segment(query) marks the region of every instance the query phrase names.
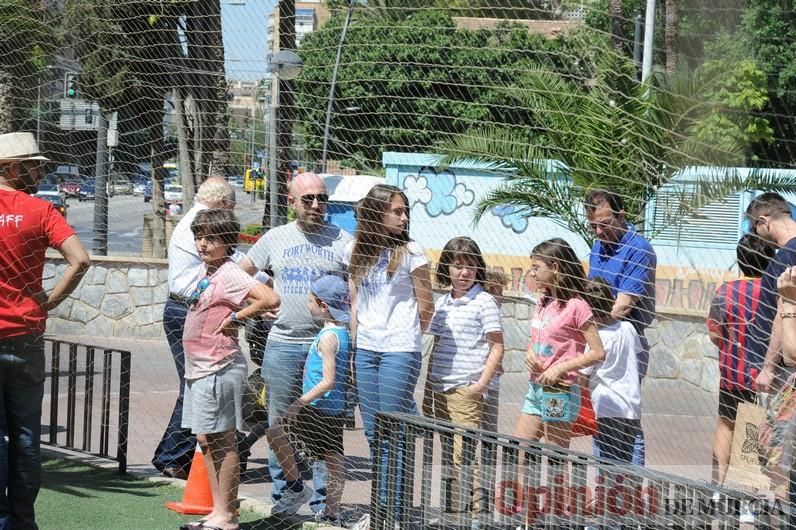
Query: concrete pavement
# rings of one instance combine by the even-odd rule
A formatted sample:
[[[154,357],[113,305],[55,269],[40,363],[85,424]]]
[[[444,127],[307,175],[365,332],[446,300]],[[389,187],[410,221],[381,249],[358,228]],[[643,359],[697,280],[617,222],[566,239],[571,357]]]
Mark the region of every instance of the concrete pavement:
[[[645,385],[643,392],[644,428],[646,434],[648,467],[697,480],[709,480],[712,442],[718,396],[694,388]],[[66,340],[78,340],[83,343],[132,351],[131,397],[128,462],[130,471],[144,475],[158,475],[149,462],[168,420],[177,394],[177,378],[172,358],[165,340],[125,340],[96,337],[62,337]],[[370,482],[367,444],[359,423],[356,431],[346,431],[345,446],[348,463],[347,479],[343,502],[347,509],[363,509],[369,504]],[[248,470],[242,477],[240,495],[269,505],[271,479],[267,471],[267,442],[263,440],[253,447]],[[527,380],[524,374],[510,373],[503,376],[501,388],[499,432],[511,433],[527,389]],[[572,449],[591,453],[591,438],[579,438],[573,441]],[[419,391],[415,397],[420,400]]]

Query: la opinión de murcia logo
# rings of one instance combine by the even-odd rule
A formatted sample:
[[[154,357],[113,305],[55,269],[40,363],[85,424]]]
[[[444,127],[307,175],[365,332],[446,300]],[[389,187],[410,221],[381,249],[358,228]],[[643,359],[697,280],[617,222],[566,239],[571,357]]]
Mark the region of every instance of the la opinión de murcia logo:
[[[631,519],[641,523],[666,517],[721,519],[732,519],[737,517],[742,502],[741,498],[723,496],[717,500],[706,493],[702,497],[672,498],[673,491],[663,490],[654,484],[642,485],[621,475],[615,475],[608,485],[604,476],[598,476],[594,487],[566,485],[565,474],[553,477],[552,485],[538,486],[524,486],[519,480],[504,480],[497,483],[493,497],[494,514],[513,517],[520,516],[530,524],[548,516],[596,518],[611,516]],[[489,493],[484,487],[476,487],[470,500],[457,508],[453,507],[455,479],[443,478],[444,486],[443,510],[447,513],[471,513],[482,514],[487,511],[485,501]],[[779,499],[748,499],[748,509],[755,514],[786,515]]]

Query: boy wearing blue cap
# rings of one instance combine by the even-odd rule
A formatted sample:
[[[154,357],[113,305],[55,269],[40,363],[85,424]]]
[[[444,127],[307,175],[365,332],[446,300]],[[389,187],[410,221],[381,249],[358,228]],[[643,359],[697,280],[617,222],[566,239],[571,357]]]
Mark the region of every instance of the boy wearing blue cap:
[[[345,423],[345,388],[348,374],[350,345],[348,327],[350,308],[348,284],[342,277],[329,274],[316,279],[311,284],[308,307],[314,318],[323,322],[324,326],[312,342],[304,368],[303,395],[293,402],[267,433],[268,440],[285,473],[287,484],[284,494],[272,509],[272,515],[287,516],[294,515],[302,505],[310,499],[312,490],[302,482],[294,455],[297,449],[310,458],[324,460],[327,464],[329,479],[325,510],[315,515],[318,521],[339,525],[339,505],[344,485],[343,450],[343,430]]]

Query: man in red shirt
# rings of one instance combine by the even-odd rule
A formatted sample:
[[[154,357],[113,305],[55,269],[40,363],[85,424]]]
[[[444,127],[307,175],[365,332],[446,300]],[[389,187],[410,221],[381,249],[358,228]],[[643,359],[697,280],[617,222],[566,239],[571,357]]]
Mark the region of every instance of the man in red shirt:
[[[89,266],[89,257],[74,231],[51,203],[31,196],[36,192],[41,173],[40,164],[48,160],[39,154],[35,139],[31,133],[0,134],[0,528],[12,528],[16,530],[36,530],[34,507],[40,484],[40,422],[45,373],[44,346],[43,339],[48,311],[58,306],[74,289]],[[48,294],[42,286],[45,252],[48,247],[56,248],[63,256],[67,264],[64,274]]]

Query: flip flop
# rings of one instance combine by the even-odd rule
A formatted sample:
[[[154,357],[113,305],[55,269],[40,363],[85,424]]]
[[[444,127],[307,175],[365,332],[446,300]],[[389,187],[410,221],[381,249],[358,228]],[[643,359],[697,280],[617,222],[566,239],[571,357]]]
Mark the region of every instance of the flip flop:
[[[207,521],[208,520],[204,518],[199,520],[181,525],[178,530],[200,530]]]
[[[199,530],[238,530],[241,528],[238,526],[233,527],[235,528],[225,528],[210,524],[204,523],[199,526],[195,528]]]

